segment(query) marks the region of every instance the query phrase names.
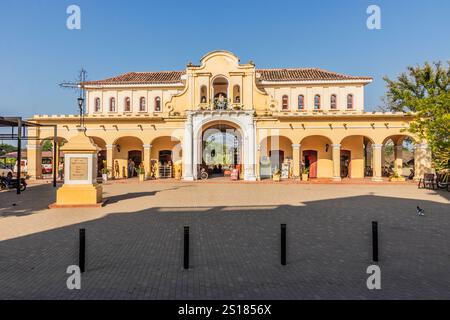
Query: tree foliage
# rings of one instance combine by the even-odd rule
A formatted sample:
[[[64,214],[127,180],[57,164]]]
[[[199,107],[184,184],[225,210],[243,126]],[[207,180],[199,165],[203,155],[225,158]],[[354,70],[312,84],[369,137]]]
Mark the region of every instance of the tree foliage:
[[[388,91],[385,100],[386,107],[392,111],[414,112],[417,111],[417,103],[423,99],[437,97],[450,91],[450,63],[447,63],[447,68],[443,67],[442,62],[436,62],[432,64],[427,62],[422,66],[418,65],[414,67],[411,66],[407,68],[407,72],[401,73],[396,80],[391,80],[387,77],[383,77],[387,84]]]
[[[17,150],[17,148],[12,145],[3,143],[1,144],[0,145],[0,155],[3,155],[8,153],[13,152]]]
[[[395,81],[385,77],[387,84],[388,91],[386,97],[387,107],[392,111],[414,112],[415,116],[414,120],[410,124],[409,131],[415,134],[422,139],[426,140],[431,149],[434,165],[437,170],[448,169],[450,160],[450,77],[450,62],[445,69],[440,62],[431,64],[426,62],[423,66],[408,67],[408,72],[401,74]]]
[[[52,151],[53,147],[53,145],[52,141],[48,140],[45,140],[42,145],[42,151]]]

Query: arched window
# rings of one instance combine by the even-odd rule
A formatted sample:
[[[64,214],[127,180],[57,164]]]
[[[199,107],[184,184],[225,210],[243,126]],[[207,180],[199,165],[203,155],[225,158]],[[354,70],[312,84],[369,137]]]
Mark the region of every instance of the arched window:
[[[145,97],[141,97],[139,101],[139,111],[146,111],[146,101]]]
[[[282,100],[282,108],[283,110],[287,110],[289,107],[289,99],[287,95],[283,95]]]
[[[100,98],[96,97],[98,98],[95,98],[94,103],[94,108],[95,112],[100,112],[101,110],[101,102]]]
[[[314,108],[315,110],[319,110],[321,107],[321,99],[320,95],[315,95],[314,100]]]
[[[337,98],[335,94],[333,94],[332,96],[331,94],[330,103],[330,109],[337,109]]]
[[[239,103],[241,102],[241,98],[240,95],[241,95],[240,91],[240,87],[239,85],[235,85],[233,88],[233,102],[235,103]]]
[[[299,110],[303,110],[304,108],[304,95],[299,95],[298,98],[298,108]]]
[[[109,111],[111,112],[115,112],[116,110],[116,102],[114,97],[112,97],[110,98]]]
[[[202,85],[200,91],[200,96],[201,98],[200,102],[203,103],[207,103],[207,87],[204,85]]]
[[[124,100],[124,111],[126,112],[130,112],[131,110],[131,102],[130,97],[125,97]]]
[[[160,112],[161,110],[161,101],[160,97],[155,97],[154,110],[156,112]]]
[[[347,109],[353,109],[353,96],[352,94],[348,94],[347,97]]]

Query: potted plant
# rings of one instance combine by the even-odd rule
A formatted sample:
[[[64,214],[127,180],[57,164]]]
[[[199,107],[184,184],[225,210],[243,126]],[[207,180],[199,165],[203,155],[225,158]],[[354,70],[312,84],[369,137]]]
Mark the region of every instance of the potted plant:
[[[402,176],[400,176],[396,171],[394,174],[390,176],[389,181],[394,182],[404,182],[405,180],[406,179]]]
[[[273,177],[272,175],[273,181],[279,182],[281,178],[281,172],[279,168],[277,167],[276,167],[273,173]]]
[[[105,183],[108,179],[109,170],[105,167],[104,167],[101,169],[102,179]]]
[[[139,178],[139,181],[143,182],[145,179],[145,170],[143,164],[141,163],[138,168],[135,168],[135,170]]]
[[[302,170],[302,175],[301,173],[302,179],[302,181],[308,181],[309,179],[309,168],[304,167]]]

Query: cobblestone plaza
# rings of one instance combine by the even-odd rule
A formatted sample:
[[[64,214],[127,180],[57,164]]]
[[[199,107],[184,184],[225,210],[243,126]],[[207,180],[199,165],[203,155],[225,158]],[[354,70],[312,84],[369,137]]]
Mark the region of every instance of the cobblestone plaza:
[[[101,208],[45,209],[54,199],[54,190],[47,184],[33,186],[19,197],[9,191],[0,193],[0,299],[389,299],[449,299],[450,224],[448,192],[420,190],[413,184],[381,185],[274,184],[232,183],[145,182],[129,181],[125,183],[106,183],[104,189],[108,204]],[[371,291],[366,288],[366,269],[371,263],[371,223],[378,220],[380,231],[380,261],[382,289]],[[86,229],[87,259],[81,290],[68,290],[66,268],[78,263],[78,231],[81,227]],[[191,258],[189,271],[183,269],[183,226],[189,226],[191,235]],[[287,266],[280,265],[280,226],[283,222],[287,224]],[[417,204],[426,211],[424,218],[416,214]]]

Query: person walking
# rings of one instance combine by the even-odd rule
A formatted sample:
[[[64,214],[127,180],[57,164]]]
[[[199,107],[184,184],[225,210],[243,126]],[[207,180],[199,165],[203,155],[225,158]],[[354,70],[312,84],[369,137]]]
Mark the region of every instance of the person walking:
[[[127,178],[129,178],[133,177],[134,165],[134,164],[131,158],[128,161],[128,173]]]

